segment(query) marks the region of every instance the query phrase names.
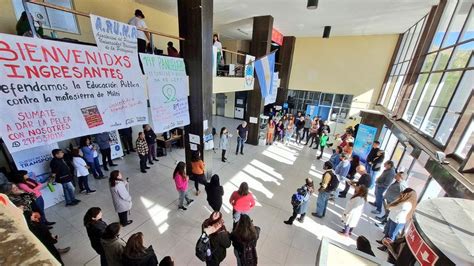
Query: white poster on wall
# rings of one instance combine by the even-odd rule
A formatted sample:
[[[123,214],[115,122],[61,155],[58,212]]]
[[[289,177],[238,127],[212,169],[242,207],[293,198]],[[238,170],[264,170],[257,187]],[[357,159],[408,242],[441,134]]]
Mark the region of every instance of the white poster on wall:
[[[86,134],[93,134],[146,123],[148,118],[144,84],[137,57],[129,54],[101,51],[97,47],[87,46],[22,37],[4,34],[0,34],[0,77],[0,113],[0,133],[11,153],[72,138]]]
[[[255,57],[250,55],[246,55],[245,60],[245,66],[244,77],[245,79],[244,90],[253,90],[254,88],[254,80],[255,82],[254,73],[254,67]]]
[[[113,52],[117,51],[127,53],[132,53],[137,54],[137,29],[135,26],[124,23],[103,17],[91,14],[90,17],[93,34],[96,41],[97,46],[99,49]]]
[[[109,134],[111,141],[111,155],[112,159],[114,159],[122,157],[124,155],[122,145],[120,139],[120,135],[119,137],[118,131],[110,131]]]
[[[184,60],[180,58],[153,55],[140,53],[140,57],[142,61],[144,71],[147,76],[148,90],[152,119],[155,131],[161,133],[170,130],[174,128],[188,125],[190,122],[188,102],[188,78],[186,74]]]
[[[275,103],[276,101],[277,94],[279,85],[280,85],[280,80],[278,76],[279,74],[279,72],[274,72],[273,75],[273,79],[271,92],[270,90],[269,93],[265,98],[264,105],[269,105],[267,104]]]

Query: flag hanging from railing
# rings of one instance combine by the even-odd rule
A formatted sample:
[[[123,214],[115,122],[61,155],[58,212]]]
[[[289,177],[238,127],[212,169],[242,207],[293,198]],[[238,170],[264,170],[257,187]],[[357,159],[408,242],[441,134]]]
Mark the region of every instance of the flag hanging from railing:
[[[275,52],[273,52],[255,61],[255,69],[258,79],[261,90],[262,97],[265,98],[266,96],[271,94],[272,90],[273,74],[275,66]]]

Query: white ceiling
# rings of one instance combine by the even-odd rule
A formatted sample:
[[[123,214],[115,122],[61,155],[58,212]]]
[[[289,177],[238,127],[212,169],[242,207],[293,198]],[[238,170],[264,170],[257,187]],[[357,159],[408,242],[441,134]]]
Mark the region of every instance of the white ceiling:
[[[327,25],[332,26],[331,36],[364,35],[387,34],[402,33],[430,11],[431,6],[437,4],[438,0],[319,0],[319,7],[315,10],[306,9],[307,0],[214,0],[214,32],[218,32],[225,39],[251,39],[252,31],[252,16],[272,15],[274,19],[274,27],[287,36],[305,37],[310,36],[322,36],[323,27]],[[136,0],[136,1],[170,14],[177,15],[177,0]]]

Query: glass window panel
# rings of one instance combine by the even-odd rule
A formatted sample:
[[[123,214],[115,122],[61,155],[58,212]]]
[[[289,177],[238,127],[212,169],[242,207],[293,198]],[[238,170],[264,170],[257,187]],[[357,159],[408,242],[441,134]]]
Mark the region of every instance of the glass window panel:
[[[425,87],[424,88],[421,96],[415,111],[415,114],[411,121],[412,125],[416,126],[414,127],[419,127],[428,109],[429,105],[438,85],[441,78],[442,73],[435,73],[431,74],[429,79]]]
[[[474,38],[474,12],[472,7],[470,13],[467,23],[466,21],[466,23],[465,27],[463,30],[462,37],[461,35],[460,41],[464,41],[469,39]]]
[[[472,0],[461,0],[457,6],[456,10],[450,23],[448,31],[446,34],[442,47],[444,47],[452,45],[456,43],[458,38],[461,33],[462,28],[468,15],[472,5]]]
[[[345,118],[346,120],[349,116],[349,113],[350,109],[348,108],[341,108],[341,110],[339,114],[339,119],[340,121],[338,122],[345,122]]]
[[[431,71],[432,66],[436,57],[436,54],[438,53],[433,53],[428,55],[427,55],[424,62],[422,67],[421,72],[424,72]]]
[[[473,86],[474,82],[474,70],[470,70],[465,72],[459,85],[454,96],[449,108],[450,111],[455,112],[461,112],[472,91]]]
[[[397,168],[397,171],[401,171],[405,173],[407,173],[414,159],[413,155],[412,157],[408,152],[405,152],[401,161]]]
[[[450,0],[452,1],[447,1],[447,3],[438,26],[437,30],[435,34],[429,50],[430,51],[438,50],[441,46],[442,42],[450,21],[452,16],[454,12],[458,1],[454,0]]]
[[[431,107],[428,110],[426,117],[423,122],[422,127],[421,125],[421,130],[430,136],[433,136],[440,121],[445,111],[445,108]]]
[[[344,96],[343,94],[336,94],[334,98],[334,106],[338,106],[338,107],[342,105],[342,103]]]
[[[403,34],[403,36],[402,41],[400,45],[398,50],[397,55],[395,62],[397,63],[401,61],[402,61],[401,56],[402,53],[407,39],[408,33],[408,31]]]
[[[385,127],[383,128],[386,128],[386,131],[381,142],[381,150],[385,150],[388,144],[390,138],[392,134],[391,130]]]
[[[431,105],[437,107],[447,107],[462,74],[462,71],[455,71],[453,72],[445,72],[445,74],[434,97]]]
[[[398,140],[395,134],[391,134],[391,135],[388,141],[386,148],[384,149],[385,153],[385,157],[387,161],[389,157],[390,159],[391,157],[394,152],[396,146],[398,142]]]
[[[338,116],[339,114],[340,108],[332,108],[330,118],[329,116],[331,122],[332,121],[336,121],[338,120]]]
[[[335,95],[331,94],[323,93],[323,95],[321,101],[321,105],[325,105],[330,106],[332,105],[333,96]]]
[[[386,97],[387,97],[388,89],[390,88],[392,81],[395,78],[393,77],[389,77],[387,81],[387,84],[386,82],[383,90],[383,94],[381,99],[379,103],[379,104],[383,105],[384,102]]]
[[[388,105],[392,95],[394,88],[396,84],[396,82],[395,80],[399,79],[403,79],[395,75],[395,77],[393,77],[391,84],[390,82],[390,87],[388,87],[386,96],[384,100],[383,105],[384,107],[388,108]]]
[[[384,125],[380,134],[378,140],[381,144],[380,148],[383,150],[384,148],[384,143],[386,134],[387,136],[389,135],[391,131]],[[387,139],[388,141],[388,136]]]
[[[417,195],[419,198],[424,188],[429,177],[429,173],[418,160],[415,160],[415,162],[407,177],[407,186],[413,189],[417,192]]]
[[[396,68],[396,64],[395,64],[393,65],[392,65],[391,69],[390,76],[394,75]]]
[[[400,60],[400,62],[407,60],[407,52],[409,47],[413,41],[412,40],[414,34],[415,28],[415,26],[412,26],[408,32],[404,34],[408,36],[407,37],[405,45],[404,45]]]
[[[466,65],[470,58],[474,47],[474,41],[473,41],[457,46],[455,50],[448,66],[448,69],[458,68],[462,68],[466,67]]]
[[[399,74],[402,64],[400,63],[396,65],[395,71],[393,75],[395,76]]]
[[[389,101],[387,109],[392,110],[396,101],[398,94],[403,83],[404,78],[403,74],[401,77],[400,75],[397,81]]]
[[[459,114],[453,113],[448,111],[445,115],[441,124],[438,129],[438,132],[436,133],[435,140],[439,142],[440,144],[445,145],[453,130],[460,116]]]
[[[442,197],[447,194],[446,193],[444,190],[434,178],[430,178],[430,180],[424,192],[423,193],[422,197],[420,200],[420,202],[425,200],[437,198]]]
[[[393,154],[391,159],[394,163],[394,166],[397,167],[399,163],[404,151],[405,151],[405,147],[403,146],[401,142],[398,142],[398,143]]]
[[[342,106],[345,107],[346,107],[350,108],[351,106],[352,101],[353,97],[352,95],[345,95]]]
[[[471,148],[474,142],[474,137],[473,133],[474,129],[474,123],[472,120],[469,126],[458,145],[458,146],[455,152],[456,154],[465,159]]]
[[[412,59],[413,57],[414,51],[419,42],[421,34],[421,32],[423,28],[426,17],[424,19],[417,23],[415,31],[413,38],[412,43],[411,43],[407,53],[407,59]]]
[[[406,121],[410,121],[413,116],[416,107],[420,96],[428,78],[429,74],[420,74],[413,90],[410,97],[409,102],[404,115],[403,117]]]
[[[404,63],[403,62],[401,70],[399,75],[405,75],[407,72],[410,61],[408,61]]]
[[[433,68],[433,70],[443,70],[445,69],[448,62],[451,54],[453,50],[453,48],[448,48],[450,49],[446,49],[439,52],[435,64]]]

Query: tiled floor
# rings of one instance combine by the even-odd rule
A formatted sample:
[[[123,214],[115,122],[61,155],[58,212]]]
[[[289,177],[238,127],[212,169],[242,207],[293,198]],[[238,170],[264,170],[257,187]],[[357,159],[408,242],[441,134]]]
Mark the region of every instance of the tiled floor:
[[[296,188],[302,185],[306,177],[311,176],[319,185],[322,166],[322,162],[315,159],[315,151],[302,145],[291,144],[287,146],[280,144],[269,146],[245,146],[245,156],[237,156],[232,153],[235,137],[232,141],[227,163],[221,163],[219,150],[214,156],[213,172],[219,174],[225,190],[223,211],[227,226],[231,228],[231,209],[227,199],[243,180],[248,183],[258,202],[251,214],[255,224],[261,227],[262,231],[257,247],[260,265],[315,265],[316,255],[322,236],[326,236],[351,246],[355,245],[356,235],[364,235],[372,241],[373,250],[379,258],[385,258],[385,254],[381,253],[377,250],[375,240],[381,238],[382,232],[374,226],[373,215],[368,215],[372,207],[367,204],[362,218],[351,239],[345,239],[336,233],[341,229],[340,215],[348,199],[339,199],[329,203],[327,215],[324,219],[313,218],[310,214],[303,224],[296,222],[292,227],[282,223],[291,215],[290,198]],[[132,232],[144,232],[146,244],[152,244],[160,260],[164,255],[171,255],[175,260],[177,265],[204,265],[194,255],[194,246],[200,234],[200,224],[210,215],[210,209],[207,204],[205,193],[195,198],[197,202],[184,212],[177,210],[177,195],[171,175],[176,162],[184,159],[184,150],[176,149],[161,159],[147,174],[139,173],[138,158],[135,154],[125,156],[123,160],[115,160],[120,165],[115,168],[121,170],[125,176],[130,178],[130,188],[133,199],[133,206],[130,217],[134,222],[122,230],[121,237],[126,240]],[[72,251],[62,256],[66,265],[99,265],[99,258],[90,245],[82,220],[84,214],[89,207],[98,206],[102,208],[105,222],[119,221],[113,207],[106,180],[97,180],[90,178],[91,186],[97,189],[97,193],[90,195],[77,195],[83,201],[75,207],[66,207],[60,204],[47,209],[48,220],[57,222],[52,233],[60,235],[58,247],[70,246]],[[234,130],[240,121],[217,117],[213,123],[218,131],[223,125]],[[232,247],[227,252],[227,256],[223,265],[236,265]],[[317,194],[311,197],[309,212],[314,211]]]

